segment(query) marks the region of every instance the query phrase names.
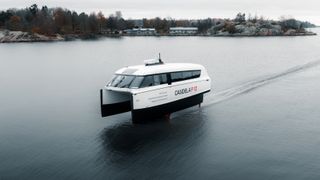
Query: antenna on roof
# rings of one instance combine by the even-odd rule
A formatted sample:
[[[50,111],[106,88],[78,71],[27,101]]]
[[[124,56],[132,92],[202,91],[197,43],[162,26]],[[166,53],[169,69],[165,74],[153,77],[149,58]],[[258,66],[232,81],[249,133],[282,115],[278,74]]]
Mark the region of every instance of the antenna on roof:
[[[161,54],[159,52],[159,58],[158,56],[159,62],[161,64],[165,63],[161,60]]]
[[[157,65],[164,64],[164,63],[161,59],[161,55],[159,52],[159,57],[156,59],[150,59],[144,60],[145,67],[146,66]]]

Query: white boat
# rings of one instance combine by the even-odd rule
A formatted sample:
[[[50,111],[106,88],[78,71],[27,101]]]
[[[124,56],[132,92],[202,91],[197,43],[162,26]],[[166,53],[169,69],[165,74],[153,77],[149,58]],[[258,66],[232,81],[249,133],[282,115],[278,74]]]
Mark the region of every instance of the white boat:
[[[104,88],[100,90],[101,110],[102,117],[104,117],[126,112],[131,111],[131,114],[133,123],[137,123],[142,122],[152,117],[157,117],[169,114],[192,106],[199,105],[203,102],[203,95],[211,90],[211,80],[207,73],[206,69],[202,65],[187,63],[163,63],[160,58],[158,59],[145,60],[143,65],[131,66],[122,68],[117,71],[112,79]]]

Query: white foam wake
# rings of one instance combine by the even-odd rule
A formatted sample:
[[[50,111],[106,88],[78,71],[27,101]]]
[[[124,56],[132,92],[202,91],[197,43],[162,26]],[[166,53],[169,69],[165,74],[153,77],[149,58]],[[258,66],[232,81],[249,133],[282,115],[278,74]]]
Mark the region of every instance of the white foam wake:
[[[279,73],[273,74],[254,80],[241,84],[237,86],[226,89],[216,93],[212,96],[208,96],[206,97],[207,101],[202,105],[207,106],[219,103],[240,95],[251,91],[255,89],[270,83],[283,77],[295,73],[314,67],[320,64],[320,60],[315,60],[317,61],[312,61],[305,64],[296,66]]]

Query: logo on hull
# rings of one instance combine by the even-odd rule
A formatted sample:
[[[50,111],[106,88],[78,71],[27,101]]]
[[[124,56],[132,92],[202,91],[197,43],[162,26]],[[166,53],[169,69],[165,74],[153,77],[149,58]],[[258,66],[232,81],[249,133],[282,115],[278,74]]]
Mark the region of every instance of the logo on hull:
[[[176,97],[177,95],[181,95],[185,94],[197,91],[197,86],[192,86],[194,87],[179,89],[181,90],[176,90],[175,93]]]

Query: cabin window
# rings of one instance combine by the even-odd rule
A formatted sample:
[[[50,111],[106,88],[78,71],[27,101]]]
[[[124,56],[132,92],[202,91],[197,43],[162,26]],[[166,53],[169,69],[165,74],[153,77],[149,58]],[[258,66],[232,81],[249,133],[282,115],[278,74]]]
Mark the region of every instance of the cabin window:
[[[140,88],[152,86],[154,85],[154,81],[153,76],[145,76],[143,81],[140,87]]]
[[[198,71],[194,71],[192,72],[193,76],[193,78],[197,78],[200,77],[201,73],[201,71],[199,69]]]
[[[168,82],[167,78],[167,74],[162,74],[160,75],[161,77],[161,84],[167,84]]]
[[[111,82],[110,84],[109,82],[109,86],[123,88],[128,88],[135,77],[134,76],[118,75],[116,76],[115,76]]]
[[[171,81],[174,82],[189,79],[195,78],[200,76],[200,71],[186,71],[184,72],[177,72],[165,74],[160,74],[144,76],[124,75],[115,75],[111,81],[107,86],[113,87],[124,88],[133,88],[131,89],[141,88],[159,85],[166,84],[170,83]],[[171,74],[171,80],[170,82],[170,78],[169,74]]]
[[[165,74],[161,74],[157,75],[153,75],[154,82],[154,86],[155,85],[167,84],[167,75]]]
[[[171,81],[174,82],[182,81],[185,80],[192,79],[200,77],[201,71],[199,70],[195,70],[197,71],[192,71],[176,72],[170,73],[171,77]]]
[[[183,80],[192,79],[193,77],[193,72],[192,71],[188,71],[186,72],[182,72]]]
[[[183,76],[182,72],[173,72],[175,73],[171,73],[171,81],[174,82],[183,80]]]
[[[158,75],[153,75],[145,76],[140,86],[140,88],[148,87],[153,86],[164,84],[167,84],[168,83],[167,76],[166,74],[156,74]]]
[[[153,77],[154,81],[154,85],[160,85],[161,84],[161,80],[160,77],[161,79],[160,75],[154,75]]]
[[[139,76],[135,77],[135,78],[130,85],[130,88],[139,88],[144,78],[143,76]]]

